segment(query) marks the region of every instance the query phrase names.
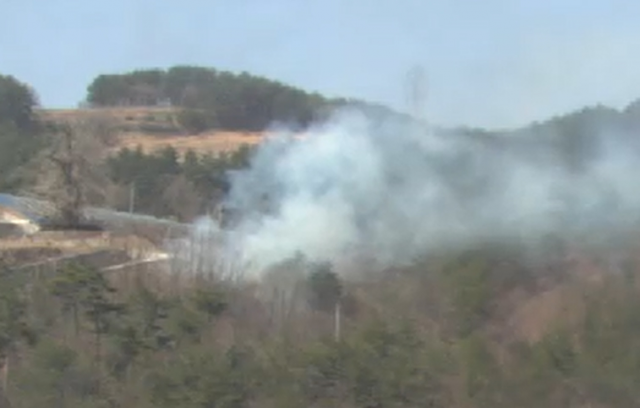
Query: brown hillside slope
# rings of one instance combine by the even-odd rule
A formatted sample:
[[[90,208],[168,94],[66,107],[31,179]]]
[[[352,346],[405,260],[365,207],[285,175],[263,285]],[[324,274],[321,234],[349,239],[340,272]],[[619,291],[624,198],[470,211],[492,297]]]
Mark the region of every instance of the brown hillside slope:
[[[140,132],[127,132],[122,135],[118,144],[115,150],[126,147],[134,150],[138,145],[146,152],[152,152],[171,146],[177,150],[181,155],[191,150],[201,154],[209,153],[214,154],[222,152],[234,151],[246,144],[251,145],[260,143],[263,139],[262,133],[253,133],[222,131],[214,131],[200,134],[187,136],[178,134],[174,135],[160,136],[152,134]]]
[[[113,149],[117,150],[124,147],[133,148],[139,146],[146,152],[152,152],[170,146],[174,147],[181,155],[190,149],[202,154],[209,153],[215,154],[226,151],[233,151],[245,144],[253,145],[261,142],[264,136],[261,132],[251,132],[213,131],[195,135],[187,135],[175,122],[176,109],[169,107],[119,107],[115,108],[83,109],[59,109],[41,110],[37,112],[44,121],[59,122],[83,119],[92,116],[98,116],[111,121],[121,134],[119,142]]]

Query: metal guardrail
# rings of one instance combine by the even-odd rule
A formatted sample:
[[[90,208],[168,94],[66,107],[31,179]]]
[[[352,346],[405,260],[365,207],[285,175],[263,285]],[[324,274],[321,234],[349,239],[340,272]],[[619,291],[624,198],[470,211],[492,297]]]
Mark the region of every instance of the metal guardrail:
[[[32,222],[36,223],[40,223],[52,216],[55,212],[55,207],[51,203],[44,200],[28,197],[11,195],[11,194],[0,193],[0,205],[20,213],[26,217]],[[123,221],[145,222],[162,225],[188,228],[190,224],[186,224],[166,219],[158,218],[148,215],[122,212],[100,208],[89,207],[84,210],[85,216],[91,220],[106,222]]]

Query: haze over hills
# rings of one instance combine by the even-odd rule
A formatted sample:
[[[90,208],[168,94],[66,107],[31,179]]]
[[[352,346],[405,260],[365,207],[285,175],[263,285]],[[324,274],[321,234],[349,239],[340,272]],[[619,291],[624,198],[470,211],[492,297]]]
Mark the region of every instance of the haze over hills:
[[[154,69],[137,70],[129,73],[100,75],[88,87],[86,102],[92,109],[42,110],[42,117],[56,121],[98,112],[111,120],[122,134],[120,147],[133,148],[140,144],[146,152],[172,145],[183,154],[190,149],[211,152],[234,150],[243,144],[256,144],[269,127],[279,123],[291,128],[308,125],[310,120],[321,121],[332,110],[347,106],[354,106],[378,116],[391,115],[408,118],[405,114],[394,113],[390,108],[349,99],[329,99],[268,79],[252,76],[246,73],[238,74],[201,67],[176,66],[166,70]],[[518,129],[507,130],[477,129],[472,132],[501,134],[512,132],[519,134],[537,133],[546,137],[553,134],[578,133],[581,128],[589,128],[591,123],[603,127],[621,127],[623,131],[637,126],[638,103],[630,103],[626,109],[617,110],[601,106],[588,107]],[[461,129],[451,130],[460,133]],[[463,133],[470,129],[462,129]]]
[[[246,145],[256,147],[272,129],[287,129],[299,134],[309,125],[322,122],[334,112],[352,108],[379,122],[411,122],[410,117],[384,107],[350,99],[329,99],[270,79],[194,66],[176,66],[168,69],[141,69],[126,73],[100,75],[88,85],[85,107],[72,110],[35,110],[39,119],[45,123],[60,124],[69,121],[99,120],[116,135],[101,152],[111,156],[112,166],[127,166],[121,160],[127,160],[127,151],[134,151],[140,146],[142,155],[165,155],[167,169],[176,168],[171,160],[183,160],[187,154],[216,155],[222,152],[231,153]],[[431,131],[450,133],[455,137],[468,136],[499,144],[513,138],[509,143],[514,148],[531,148],[558,154],[577,163],[586,160],[590,150],[596,150],[602,133],[629,138],[638,131],[639,114],[638,103],[632,103],[621,111],[600,106],[591,107],[519,129],[494,131],[490,129],[439,129],[430,124]],[[224,185],[220,166],[207,158],[209,169],[192,170],[189,183],[196,183],[204,196],[194,208],[202,209],[202,203]],[[167,210],[153,209],[144,204],[146,196],[163,196],[161,187],[149,187],[148,192],[139,191],[140,209],[156,215],[170,214]],[[155,185],[157,176],[145,176],[145,185]],[[127,195],[122,185],[116,195]],[[115,206],[122,209],[127,205],[125,200]],[[122,180],[130,180],[132,176],[119,175]]]
[[[507,1],[269,0],[160,2],[147,0],[96,1],[1,1],[0,48],[0,408],[640,408],[640,103],[640,29],[638,0],[511,0]]]
[[[3,190],[47,199],[52,215],[39,232],[14,232],[0,241],[0,312],[0,347],[0,357],[12,362],[2,388],[17,406],[73,406],[246,407],[424,407],[630,407],[639,401],[640,362],[634,355],[640,333],[637,321],[640,230],[640,206],[635,175],[640,171],[640,109],[635,102],[622,111],[596,106],[509,131],[437,128],[382,107],[349,100],[330,100],[268,80],[195,67],[100,76],[89,87],[89,106],[75,110],[53,111],[35,109],[35,97],[16,79],[0,76],[0,184]],[[113,222],[88,226],[84,210],[94,207],[121,210],[100,212]],[[122,212],[148,214],[181,222],[163,222]],[[8,222],[17,217],[8,210]]]

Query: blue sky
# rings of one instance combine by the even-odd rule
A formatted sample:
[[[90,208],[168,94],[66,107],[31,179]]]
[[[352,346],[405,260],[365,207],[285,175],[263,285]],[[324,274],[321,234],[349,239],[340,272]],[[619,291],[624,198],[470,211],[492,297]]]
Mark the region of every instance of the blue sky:
[[[410,67],[422,64],[428,76],[427,114],[431,121],[444,125],[461,124],[492,127],[516,126],[597,103],[622,107],[640,96],[640,2],[632,0],[197,0],[167,1],[133,0],[0,0],[3,24],[0,28],[0,73],[14,75],[36,87],[44,107],[72,107],[85,97],[86,86],[97,74],[119,72],[137,68],[192,64],[260,74],[333,96],[351,96],[385,103],[397,108],[406,109],[405,76]]]

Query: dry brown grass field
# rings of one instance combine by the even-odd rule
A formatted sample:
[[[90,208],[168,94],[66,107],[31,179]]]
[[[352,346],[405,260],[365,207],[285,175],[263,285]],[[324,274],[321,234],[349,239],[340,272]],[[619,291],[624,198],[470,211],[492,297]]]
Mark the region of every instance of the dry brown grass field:
[[[123,147],[134,148],[139,146],[146,152],[153,152],[169,146],[174,147],[181,155],[191,149],[201,154],[210,153],[214,154],[226,151],[233,151],[245,144],[253,145],[261,142],[265,136],[262,132],[211,131],[195,135],[188,135],[181,131],[174,118],[177,109],[169,107],[121,107],[116,108],[84,109],[60,109],[42,110],[38,113],[45,120],[57,122],[81,119],[93,115],[97,115],[113,122],[116,128],[120,129],[120,136],[118,144],[111,149],[118,150]],[[146,131],[142,129],[146,125],[152,125],[163,128],[163,132]]]
[[[141,132],[127,132],[123,133],[115,150],[126,147],[134,150],[138,145],[146,152],[151,152],[159,150],[168,146],[173,146],[182,156],[187,150],[192,150],[198,153],[210,153],[214,154],[227,151],[233,151],[245,144],[253,145],[260,143],[263,139],[262,133],[253,133],[222,131],[216,131],[187,136],[178,134],[174,135],[159,136]]]

